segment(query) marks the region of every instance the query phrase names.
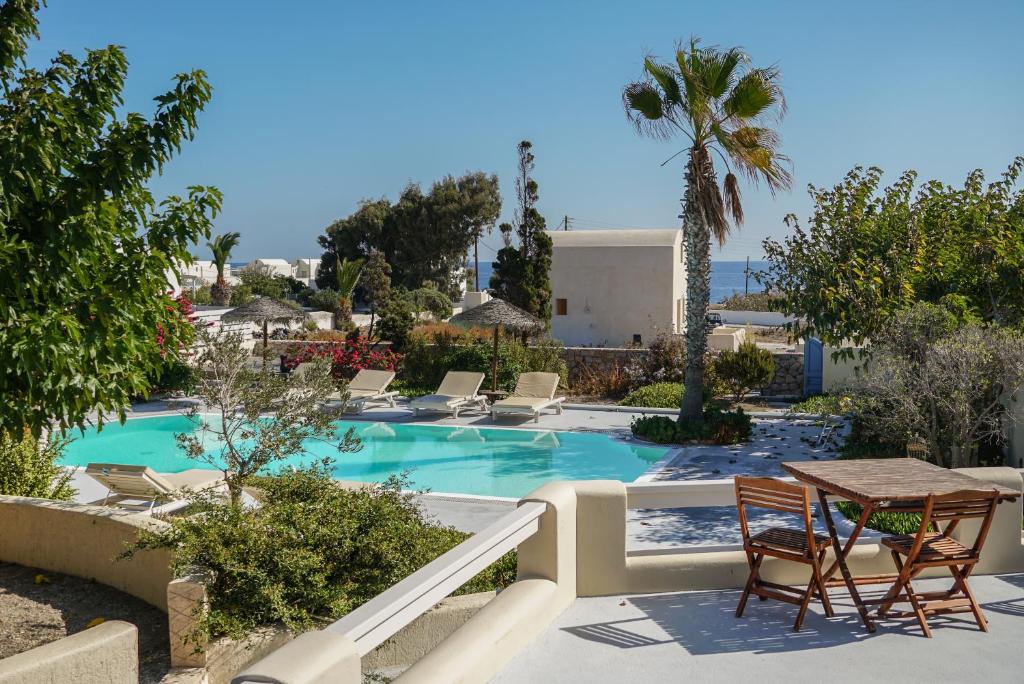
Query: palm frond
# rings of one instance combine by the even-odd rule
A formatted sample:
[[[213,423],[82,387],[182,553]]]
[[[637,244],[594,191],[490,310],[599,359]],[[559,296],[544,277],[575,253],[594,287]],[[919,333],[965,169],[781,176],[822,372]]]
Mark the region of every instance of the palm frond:
[[[723,103],[723,109],[727,117],[743,120],[755,119],[773,108],[777,109],[777,117],[781,119],[785,112],[785,100],[778,82],[778,72],[774,69],[753,69],[739,78]]]
[[[693,187],[695,193],[696,207],[701,214],[712,235],[720,246],[724,244],[730,232],[730,226],[725,216],[725,205],[718,184],[715,179],[715,172],[709,149],[704,147],[694,149],[690,159],[688,173],[688,181]]]
[[[655,84],[651,82],[643,81],[629,84],[624,88],[622,98],[627,117],[634,125],[639,133],[664,140],[672,136],[672,122],[667,118],[662,96]]]
[[[348,260],[340,257],[336,257],[336,280],[337,290],[341,299],[350,299],[360,277],[364,261],[363,259]]]
[[[726,176],[723,185],[723,190],[725,209],[731,214],[733,222],[736,226],[742,225],[744,218],[743,210],[741,200],[741,193],[738,180],[735,174],[729,172]]]
[[[777,191],[790,188],[792,183],[792,175],[787,167],[791,166],[789,158],[777,152],[780,141],[778,134],[774,130],[763,127],[745,126],[730,132],[721,128],[716,128],[716,140],[728,156],[742,173],[755,185],[763,179],[773,194]]]
[[[645,69],[658,84],[662,91],[664,100],[670,105],[683,105],[681,89],[678,81],[670,66],[657,64],[651,57],[646,57],[644,64]]]

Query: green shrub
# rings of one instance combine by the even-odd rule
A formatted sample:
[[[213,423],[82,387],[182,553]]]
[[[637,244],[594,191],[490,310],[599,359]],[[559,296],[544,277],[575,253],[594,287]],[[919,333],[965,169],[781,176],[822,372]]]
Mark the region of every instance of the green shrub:
[[[721,303],[721,308],[736,311],[751,311],[768,312],[783,311],[784,302],[779,295],[768,292],[747,293],[735,293],[723,299]]]
[[[331,478],[329,460],[311,467],[257,480],[262,494],[260,507],[227,506],[212,499],[195,499],[192,504],[197,515],[170,519],[168,529],[144,532],[126,557],[140,549],[164,548],[172,551],[172,572],[180,573],[194,568],[209,575],[209,611],[202,619],[197,637],[224,635],[238,637],[259,626],[281,623],[297,631],[343,616],[466,539],[470,535],[426,520],[411,494],[402,491],[407,481],[394,477],[376,486],[353,489],[340,488]],[[511,553],[472,579],[456,593],[468,593],[504,587],[515,579],[515,556]]]
[[[377,313],[377,320],[376,333],[379,339],[390,341],[395,349],[404,350],[415,322],[414,313],[411,305],[407,300],[395,294],[393,294],[380,303]]]
[[[61,438],[53,439],[44,446],[28,433],[19,438],[0,430],[0,494],[62,500],[70,500],[77,492],[70,484],[72,470],[64,470],[57,463],[69,440]]]
[[[270,274],[258,269],[247,269],[239,270],[238,277],[242,285],[249,288],[254,296],[262,296],[282,301],[291,290],[291,278],[276,274]]]
[[[881,511],[875,511],[869,516],[865,526],[869,529],[875,530],[886,534],[902,535],[907,534],[916,534],[920,527],[923,516],[919,513],[905,513]],[[862,511],[861,505],[848,501],[840,501],[835,504],[838,511],[847,518],[853,521],[858,521]]]
[[[619,404],[624,406],[645,407],[678,408],[681,404],[684,389],[682,383],[674,382],[662,382],[644,386],[629,393]]]
[[[740,402],[753,389],[764,386],[771,382],[775,371],[774,359],[770,351],[758,348],[748,330],[748,339],[741,343],[737,351],[723,350],[714,361],[716,374],[732,393],[736,402]]]
[[[157,392],[182,392],[190,395],[195,388],[199,375],[198,370],[191,365],[179,359],[168,359],[162,368],[154,375],[149,377],[150,393]]]
[[[251,288],[245,284],[239,284],[232,286],[229,305],[233,307],[242,306],[252,301],[255,297],[255,296]]]
[[[188,293],[193,304],[200,305],[208,305],[212,304],[211,285],[204,285]]]
[[[324,288],[309,295],[306,299],[305,305],[317,310],[333,312],[337,307],[339,298],[339,294],[336,290],[329,288]]]
[[[790,413],[804,413],[824,415],[843,415],[850,407],[851,402],[845,397],[841,395],[821,394],[816,395],[810,396],[801,401],[794,404],[790,407]]]
[[[681,422],[669,416],[643,416],[632,421],[631,430],[635,436],[659,443],[683,443],[697,441],[718,444],[733,444],[749,439],[752,429],[751,419],[741,408],[733,412],[724,412],[715,408],[704,408],[704,421],[700,424]]]
[[[422,311],[426,311],[436,321],[446,320],[452,316],[453,310],[451,299],[445,294],[433,288],[424,287],[411,291],[405,295],[412,305],[417,315]]]

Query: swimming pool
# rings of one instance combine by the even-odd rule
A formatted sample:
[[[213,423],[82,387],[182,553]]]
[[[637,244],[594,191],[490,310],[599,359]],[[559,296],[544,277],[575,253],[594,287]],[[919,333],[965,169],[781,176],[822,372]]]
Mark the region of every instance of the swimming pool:
[[[364,445],[358,453],[339,453],[329,445],[314,441],[307,442],[308,454],[275,465],[296,465],[329,455],[336,459],[334,475],[337,479],[372,482],[409,469],[413,488],[441,492],[512,497],[521,497],[547,481],[566,479],[614,479],[631,482],[666,455],[667,448],[642,445],[607,434],[402,424],[364,421],[338,421],[338,436],[352,426]],[[183,415],[131,418],[124,425],[108,424],[99,433],[92,427],[68,445],[61,462],[66,465],[84,466],[92,461],[146,465],[159,472],[174,472],[208,466],[186,457],[176,444],[174,434],[194,431],[194,425]],[[214,443],[208,453],[219,452]]]

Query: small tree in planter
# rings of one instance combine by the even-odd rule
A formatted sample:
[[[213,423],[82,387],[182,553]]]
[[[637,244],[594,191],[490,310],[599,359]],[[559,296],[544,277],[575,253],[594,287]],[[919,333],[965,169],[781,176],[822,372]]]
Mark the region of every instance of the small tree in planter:
[[[244,485],[277,461],[307,452],[303,443],[308,440],[331,442],[335,439],[334,413],[323,406],[327,399],[335,390],[328,362],[314,363],[309,372],[283,377],[252,369],[250,352],[242,346],[243,336],[238,333],[214,333],[204,328],[197,331],[201,350],[193,360],[200,373],[195,395],[202,401],[184,414],[197,426],[195,432],[176,435],[177,443],[192,458],[216,467],[224,473],[232,504],[239,506]],[[338,452],[354,452],[362,446],[350,428],[337,443]],[[215,417],[200,411],[200,404]]]
[[[736,351],[727,350],[720,353],[714,362],[716,372],[719,378],[732,392],[735,402],[740,403],[752,389],[764,386],[771,382],[775,371],[774,359],[770,351],[759,348],[749,334]]]

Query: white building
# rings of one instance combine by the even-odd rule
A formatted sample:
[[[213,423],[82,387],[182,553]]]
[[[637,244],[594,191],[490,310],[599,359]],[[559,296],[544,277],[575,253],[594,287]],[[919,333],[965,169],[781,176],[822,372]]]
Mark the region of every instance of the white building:
[[[187,288],[195,288],[204,285],[211,285],[215,283],[217,278],[217,271],[213,262],[208,260],[194,260],[191,264],[185,265],[180,265],[180,270],[182,285]],[[225,278],[230,277],[230,264],[225,264]]]
[[[638,230],[591,230],[552,232],[553,250],[551,274],[552,296],[552,336],[567,345],[616,347],[631,344],[648,344],[660,333],[682,333],[685,325],[685,267],[682,249],[682,233],[679,229]]]
[[[303,283],[310,287],[316,288],[315,280],[321,261],[319,258],[301,258],[292,262],[292,269],[293,277]]]

